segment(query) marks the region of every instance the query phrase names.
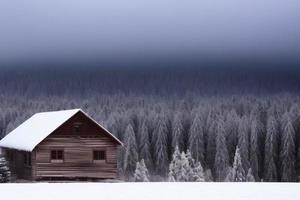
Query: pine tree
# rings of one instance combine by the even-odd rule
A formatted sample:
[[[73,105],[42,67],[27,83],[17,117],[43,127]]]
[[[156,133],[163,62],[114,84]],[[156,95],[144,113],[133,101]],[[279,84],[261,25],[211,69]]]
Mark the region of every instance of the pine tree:
[[[187,161],[188,159],[188,163],[190,170],[188,172],[188,181],[193,182],[201,182],[205,181],[203,168],[200,162],[198,160],[198,162],[194,160],[190,151],[188,150],[187,149],[186,155]]]
[[[149,182],[149,176],[147,168],[143,159],[139,162],[137,162],[135,171],[134,176],[134,181],[137,182]]]
[[[258,172],[259,170],[259,162],[258,155],[259,151],[258,144],[258,136],[261,132],[261,128],[260,123],[256,120],[258,119],[252,119],[251,123],[251,127],[250,144],[250,164],[252,173],[256,180],[259,180]]]
[[[169,171],[168,178],[169,176],[169,181],[178,181],[179,178],[178,177],[180,172],[180,168],[181,156],[178,146],[177,147],[176,145],[175,150],[172,156],[172,160],[169,166]]]
[[[178,144],[179,149],[182,150],[183,150],[184,146],[183,131],[183,127],[181,119],[179,114],[175,114],[175,116],[172,125],[172,149],[173,151]]]
[[[231,182],[244,182],[246,181],[246,177],[244,169],[242,163],[242,161],[239,148],[236,148],[235,156],[234,158],[234,162],[232,167],[228,172],[226,179],[226,181]]]
[[[235,110],[231,110],[231,111],[227,113],[226,118],[225,126],[226,138],[228,149],[229,159],[230,163],[232,163],[234,158],[236,147],[238,142],[237,137],[238,139],[238,124],[239,118]]]
[[[123,166],[123,170],[127,176],[133,173],[135,169],[136,162],[138,161],[138,157],[136,140],[134,132],[132,127],[130,123],[126,128],[124,140],[124,146],[125,150],[124,151],[124,155],[123,159],[124,159]]]
[[[255,178],[252,172],[252,170],[250,167],[247,173],[246,180],[246,182],[255,182]]]
[[[184,153],[185,152],[180,153],[178,147],[176,146],[175,150],[172,157],[173,158],[169,166],[169,172],[168,176],[170,182],[199,182],[204,181],[204,176],[203,169],[200,163],[200,162],[195,163],[194,159],[191,156],[190,152]]]
[[[189,149],[192,155],[198,163],[198,161],[204,164],[204,153],[205,149],[204,142],[204,127],[202,120],[201,120],[199,115],[196,115],[191,126],[189,134]]]
[[[7,161],[6,161],[5,157],[4,157],[0,155],[0,183],[5,183],[10,181],[10,176],[11,174],[8,166],[9,166]]]
[[[192,169],[192,173],[190,174],[189,175],[189,181],[192,182],[203,182],[205,181],[205,177],[204,172],[202,166],[200,162],[197,162]]]
[[[272,114],[269,114],[269,116],[267,122],[267,129],[265,145],[265,151],[264,170],[264,181],[267,181],[272,182],[277,181],[277,168],[275,163],[276,163],[277,158],[276,154],[277,150],[277,141],[278,129],[276,120]]]
[[[155,161],[156,169],[157,173],[161,175],[165,175],[167,166],[169,162],[167,150],[167,128],[166,123],[163,117],[160,117],[158,121],[157,127],[156,130],[155,152]]]
[[[222,118],[220,116],[217,124],[217,128],[216,147],[216,152],[214,168],[215,169],[216,179],[218,181],[224,181],[224,180],[226,176],[229,164],[229,159],[228,152],[226,144],[225,131],[224,126],[224,122]]]
[[[295,159],[296,161],[295,154],[295,141],[294,143],[295,137],[295,133],[289,113],[285,113],[283,116],[282,121],[282,126],[281,124],[282,130],[282,135],[280,152],[281,168],[281,181],[290,182],[295,180],[295,173],[296,175],[295,168]]]
[[[144,121],[142,124],[140,133],[139,152],[139,158],[144,160],[147,166],[151,169],[153,164],[152,165],[152,160],[150,152],[150,140],[149,133],[146,122]]]
[[[214,169],[214,165],[216,152],[216,143],[217,121],[213,115],[214,114],[210,113],[207,120],[206,130],[207,132],[207,138],[206,153],[206,157],[205,155],[206,160],[205,162],[207,168]]]
[[[249,120],[245,117],[244,117],[240,120],[238,128],[238,145],[240,152],[241,157],[243,165],[243,167],[245,171],[249,169],[250,165],[249,160],[249,130],[248,126]]]
[[[297,178],[299,183],[300,181],[300,146],[298,149],[297,157],[296,168],[296,172],[298,177]]]

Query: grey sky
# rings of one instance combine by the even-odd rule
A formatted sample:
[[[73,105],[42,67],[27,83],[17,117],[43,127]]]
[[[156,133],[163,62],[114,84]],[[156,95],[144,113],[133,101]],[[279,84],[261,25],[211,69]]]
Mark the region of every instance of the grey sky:
[[[121,55],[136,56],[145,56],[155,54],[170,54],[183,52],[203,55],[249,56],[264,55],[268,56],[281,55],[286,57],[297,58],[300,51],[300,0],[181,0],[109,0],[105,1],[79,0],[0,0],[0,61],[28,60],[64,57],[72,59],[72,57],[113,57]]]

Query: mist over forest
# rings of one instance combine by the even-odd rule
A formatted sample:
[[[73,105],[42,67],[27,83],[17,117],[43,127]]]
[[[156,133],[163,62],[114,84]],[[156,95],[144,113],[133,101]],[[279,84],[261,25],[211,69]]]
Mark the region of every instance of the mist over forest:
[[[194,160],[200,162],[204,172],[206,181],[224,181],[228,175],[228,170],[232,168],[234,160],[236,148],[239,147],[243,169],[246,174],[250,168],[256,181],[299,181],[300,164],[300,71],[296,68],[240,68],[236,67],[174,68],[170,67],[162,68],[53,68],[30,68],[2,69],[0,75],[0,136],[4,136],[36,112],[77,108],[81,108],[115,135],[122,140],[126,148],[120,149],[119,167],[119,174],[129,180],[133,175],[135,167],[137,161],[144,159],[152,180],[167,180],[169,167],[176,145],[181,152],[189,150]]]

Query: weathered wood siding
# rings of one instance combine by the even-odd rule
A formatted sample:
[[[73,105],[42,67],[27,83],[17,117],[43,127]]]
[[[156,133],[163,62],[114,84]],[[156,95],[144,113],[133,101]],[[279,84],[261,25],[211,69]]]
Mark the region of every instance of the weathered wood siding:
[[[34,149],[32,159],[34,159],[33,168],[33,177],[36,179],[40,179],[46,177],[61,177],[74,178],[78,177],[89,178],[116,178],[117,172],[117,151],[119,144],[103,130],[92,121],[84,116],[82,113],[78,113],[70,119],[45,139]],[[64,150],[64,159],[62,163],[51,163],[51,150]],[[93,150],[106,150],[106,161],[96,163],[93,160]],[[80,134],[74,133],[73,128],[73,123],[81,123]]]
[[[32,178],[32,166],[25,165],[24,162],[24,154],[27,152],[10,149],[4,149],[6,159],[7,159],[9,163],[9,167],[11,172],[12,177],[14,177],[20,179],[26,179],[31,180]]]

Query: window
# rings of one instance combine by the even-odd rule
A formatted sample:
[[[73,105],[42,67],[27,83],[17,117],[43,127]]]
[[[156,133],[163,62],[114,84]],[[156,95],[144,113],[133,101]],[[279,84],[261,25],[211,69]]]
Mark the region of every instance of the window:
[[[78,122],[77,122],[73,124],[73,133],[75,134],[79,134],[81,131],[81,127],[82,123]]]
[[[96,161],[102,161],[106,160],[106,152],[103,150],[97,150],[93,151],[93,160]]]
[[[26,154],[25,152],[23,158],[24,164],[25,166],[29,166],[30,168],[31,164],[31,153],[30,152],[26,152]]]
[[[62,162],[64,158],[63,154],[63,150],[51,150],[51,161],[57,162],[55,161]]]

